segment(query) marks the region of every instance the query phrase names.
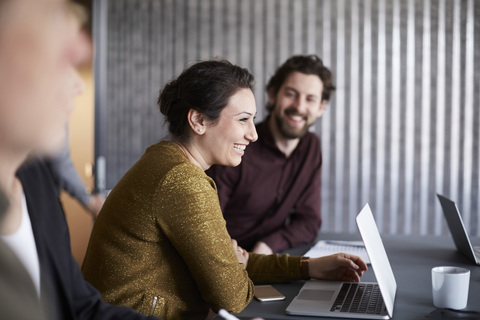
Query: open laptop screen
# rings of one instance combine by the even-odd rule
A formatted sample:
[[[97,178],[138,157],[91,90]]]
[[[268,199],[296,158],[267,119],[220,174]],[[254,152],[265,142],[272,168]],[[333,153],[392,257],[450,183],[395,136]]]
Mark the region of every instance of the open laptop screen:
[[[377,281],[384,299],[385,306],[390,317],[392,317],[396,292],[397,284],[380,235],[370,208],[368,204],[366,204],[360,213],[357,215],[356,222],[364,243],[371,262],[371,265],[374,270]]]

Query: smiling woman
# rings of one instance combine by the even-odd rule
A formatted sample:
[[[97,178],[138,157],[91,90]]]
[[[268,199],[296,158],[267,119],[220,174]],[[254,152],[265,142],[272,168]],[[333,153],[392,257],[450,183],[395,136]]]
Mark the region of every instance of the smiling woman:
[[[321,269],[318,260],[312,259],[311,263],[300,257],[250,254],[238,246],[235,240],[230,239],[220,207],[215,182],[203,172],[214,164],[235,166],[239,164],[248,144],[258,139],[253,120],[256,113],[256,106],[252,91],[253,78],[248,71],[225,61],[212,60],[197,63],[186,70],[175,80],[166,85],[160,95],[159,106],[169,126],[171,137],[170,141],[162,141],[148,148],[143,156],[125,175],[109,195],[100,213],[93,230],[83,267],[85,278],[101,291],[104,299],[113,304],[130,306],[143,313],[160,316],[165,319],[205,319],[209,314],[209,308],[215,312],[223,308],[235,313],[242,311],[253,298],[253,282],[283,282],[312,277],[357,280],[366,267],[358,257],[334,256],[323,261]]]
[[[160,110],[169,126],[169,130],[173,139],[182,149],[189,159],[204,170],[208,169],[212,164],[235,166],[242,162],[239,156],[243,155],[246,145],[256,140],[257,136],[253,120],[256,113],[256,105],[252,90],[254,81],[253,76],[245,69],[233,65],[229,62],[212,60],[198,63],[185,70],[177,79],[168,83],[162,91],[158,100]]]

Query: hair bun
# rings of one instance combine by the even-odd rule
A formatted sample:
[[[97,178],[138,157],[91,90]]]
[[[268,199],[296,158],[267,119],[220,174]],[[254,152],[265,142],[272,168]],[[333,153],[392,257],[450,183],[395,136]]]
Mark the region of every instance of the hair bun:
[[[175,109],[174,106],[179,100],[179,93],[180,85],[178,80],[173,80],[167,83],[163,89],[160,93],[158,100],[158,104],[160,108],[161,113],[168,118],[170,117],[173,110]]]
[[[158,103],[161,113],[165,116],[165,120],[169,127],[169,131],[172,136],[177,139],[186,141],[189,137],[189,129],[188,114],[191,108],[204,115],[210,124],[214,124],[218,119],[222,110],[226,107],[230,99],[238,90],[243,88],[252,90],[253,84],[253,77],[247,70],[234,65],[227,61],[223,60],[210,60],[198,62],[183,71],[176,80],[171,81],[165,85],[158,98]]]

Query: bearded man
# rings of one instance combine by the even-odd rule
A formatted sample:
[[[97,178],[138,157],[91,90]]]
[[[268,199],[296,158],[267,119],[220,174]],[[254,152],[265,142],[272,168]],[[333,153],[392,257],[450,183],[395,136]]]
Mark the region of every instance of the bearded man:
[[[268,117],[256,127],[259,137],[257,142],[252,144],[238,167],[213,166],[207,173],[216,181],[222,211],[231,237],[237,240],[240,246],[252,252],[270,254],[311,242],[315,240],[321,225],[320,201],[321,195],[321,179],[320,175],[322,160],[319,138],[308,130],[322,114],[335,88],[331,71],[324,66],[322,60],[314,55],[299,55],[290,58],[278,68],[267,85],[268,100],[267,109],[269,113]]]

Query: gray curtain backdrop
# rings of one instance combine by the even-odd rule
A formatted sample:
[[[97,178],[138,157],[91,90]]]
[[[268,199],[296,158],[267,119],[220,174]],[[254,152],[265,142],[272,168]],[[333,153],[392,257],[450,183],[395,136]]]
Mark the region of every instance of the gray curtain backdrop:
[[[469,234],[480,236],[479,202],[480,74],[480,1],[468,0],[231,0],[95,0],[94,5],[94,28],[96,48],[96,155],[106,157],[106,187],[111,188],[144,152],[145,148],[166,136],[166,129],[156,103],[159,91],[165,83],[179,74],[185,67],[199,60],[219,56],[250,69],[256,78],[256,95],[259,121],[264,118],[266,97],[264,86],[278,65],[294,54],[318,54],[333,71],[338,89],[322,118],[318,120],[313,130],[321,137],[324,159],[322,173],[322,231],[357,232],[354,218],[366,201],[370,203],[382,232],[394,234],[443,234],[447,231],[435,193],[441,193],[457,200]]]

